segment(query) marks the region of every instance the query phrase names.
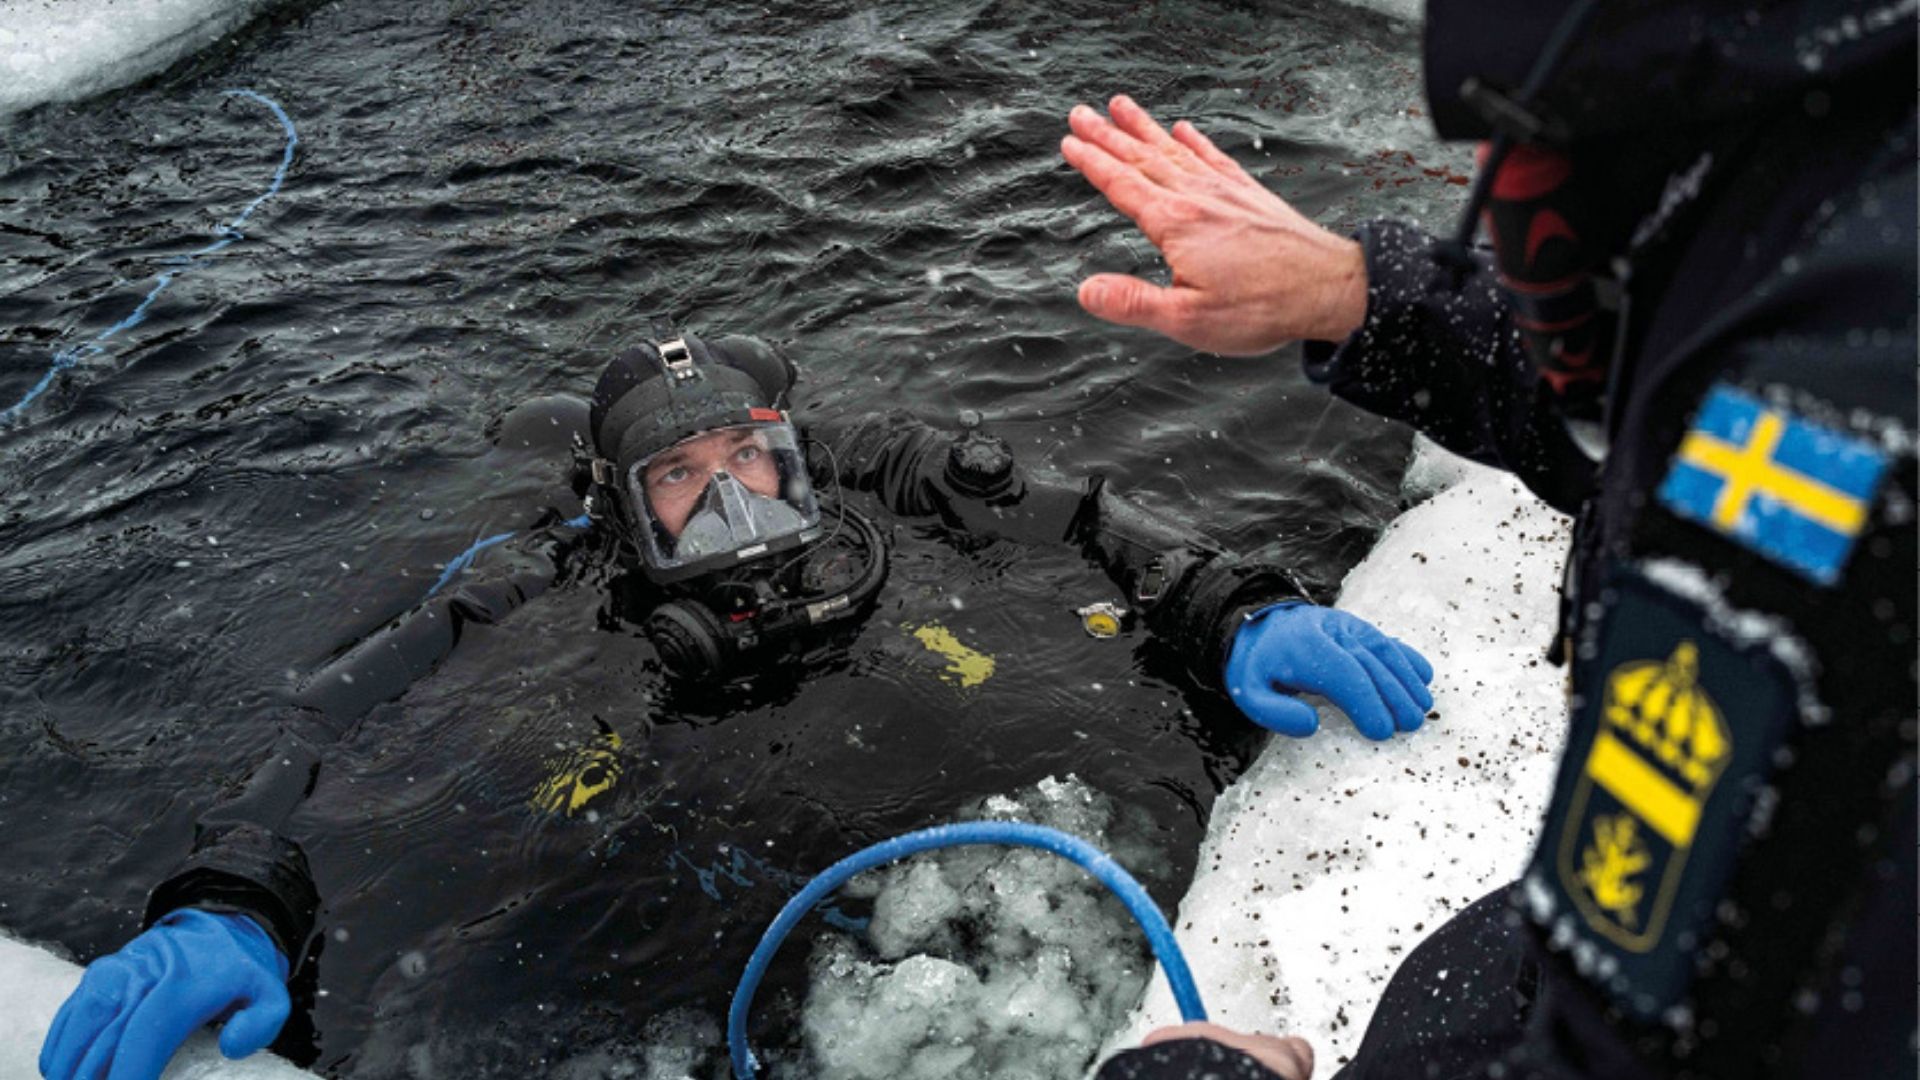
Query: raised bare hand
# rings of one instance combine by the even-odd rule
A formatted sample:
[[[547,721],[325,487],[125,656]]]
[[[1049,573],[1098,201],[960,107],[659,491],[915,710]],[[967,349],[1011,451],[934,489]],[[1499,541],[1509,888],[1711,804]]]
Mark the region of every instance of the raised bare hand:
[[[1143,230],[1174,272],[1169,288],[1123,274],[1097,274],[1080,283],[1079,301],[1092,315],[1117,323],[1151,329],[1199,350],[1229,355],[1258,355],[1295,339],[1342,340],[1361,325],[1366,311],[1366,268],[1359,244],[1316,225],[1258,182],[1190,123],[1182,120],[1169,132],[1124,94],[1110,101],[1111,121],[1087,105],[1076,106],[1068,118],[1073,133],[1062,139],[1062,156]]]

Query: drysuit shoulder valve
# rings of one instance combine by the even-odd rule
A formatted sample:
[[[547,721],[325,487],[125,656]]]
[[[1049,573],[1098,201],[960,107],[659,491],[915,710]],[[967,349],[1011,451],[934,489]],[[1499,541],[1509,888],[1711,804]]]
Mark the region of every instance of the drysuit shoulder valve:
[[[1014,479],[1014,460],[1009,445],[1002,439],[971,430],[951,444],[944,470],[945,479],[957,491],[972,498],[990,498],[1007,492]]]

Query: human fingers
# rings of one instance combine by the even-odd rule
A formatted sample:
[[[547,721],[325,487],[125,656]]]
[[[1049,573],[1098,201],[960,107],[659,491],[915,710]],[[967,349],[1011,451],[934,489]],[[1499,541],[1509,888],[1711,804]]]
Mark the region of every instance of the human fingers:
[[[1135,168],[1118,159],[1097,145],[1069,134],[1062,140],[1061,151],[1064,158],[1106,197],[1113,206],[1132,220],[1157,244],[1160,220],[1157,204],[1163,193]]]
[[[1078,300],[1089,313],[1107,321],[1123,325],[1147,328],[1177,338],[1186,325],[1191,309],[1191,297],[1189,291],[1179,287],[1160,287],[1133,276],[1114,274],[1097,274],[1083,281],[1078,290]]]
[[[80,983],[59,1009],[42,1046],[38,1061],[42,1076],[50,1080],[74,1080],[80,1061],[105,1027],[118,1015],[126,980],[126,970],[108,961],[96,961],[84,974]]]
[[[1264,728],[1290,737],[1301,738],[1313,735],[1319,728],[1317,711],[1305,702],[1257,681],[1231,689],[1230,696],[1242,713]]]
[[[1363,648],[1353,652],[1353,658],[1366,670],[1374,685],[1375,693],[1391,718],[1394,726],[1403,733],[1417,730],[1423,722],[1426,710],[1417,703],[1398,678],[1375,654]]]
[[[1163,155],[1181,169],[1192,172],[1207,172],[1211,171],[1189,148],[1172,138],[1148,112],[1126,95],[1116,95],[1109,103],[1109,112],[1120,129]]]
[[[73,1080],[100,1080],[110,1075],[109,1070],[118,1059],[126,1026],[133,1011],[132,1003],[124,1003],[116,1015],[98,1032],[72,1076]]]
[[[1243,1052],[1285,1080],[1309,1080],[1314,1067],[1314,1053],[1309,1043],[1298,1037],[1241,1033],[1209,1022],[1194,1022],[1158,1029],[1148,1034],[1142,1041],[1142,1046],[1182,1039],[1206,1039]]]
[[[1105,150],[1117,159],[1135,167],[1148,179],[1163,186],[1177,186],[1183,176],[1193,175],[1163,152],[1120,129],[1092,108],[1083,104],[1075,107],[1069,114],[1069,123],[1074,135]]]
[[[1202,162],[1227,179],[1239,181],[1252,179],[1240,164],[1222,151],[1190,121],[1183,120],[1176,123],[1171,131],[1172,137],[1193,152]]]
[[[250,998],[242,1008],[227,1019],[222,1027],[218,1041],[222,1054],[231,1059],[243,1058],[261,1050],[271,1043],[289,1017],[291,1002],[284,985],[263,973],[257,981]]]

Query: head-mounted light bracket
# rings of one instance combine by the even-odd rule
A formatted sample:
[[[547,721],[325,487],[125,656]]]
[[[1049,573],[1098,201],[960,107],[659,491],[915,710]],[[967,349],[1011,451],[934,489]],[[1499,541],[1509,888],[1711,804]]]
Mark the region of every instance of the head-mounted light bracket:
[[[666,375],[676,384],[690,382],[701,378],[701,373],[694,361],[690,349],[683,338],[676,338],[660,343],[658,347],[663,369]]]

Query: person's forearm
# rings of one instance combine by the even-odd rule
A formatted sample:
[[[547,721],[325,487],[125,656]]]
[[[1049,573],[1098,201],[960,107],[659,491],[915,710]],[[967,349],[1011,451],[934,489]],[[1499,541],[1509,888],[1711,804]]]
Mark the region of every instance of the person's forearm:
[[[376,706],[401,696],[411,685],[437,668],[458,646],[465,626],[495,624],[531,599],[544,593],[559,576],[562,539],[550,530],[540,528],[489,553],[489,570],[438,592],[340,654],[302,682],[293,700],[299,705],[319,712],[344,728]]]
[[[1156,515],[1095,480],[1083,498],[1068,537],[1119,586],[1129,607],[1141,613],[1147,629],[1181,655],[1197,682],[1211,689],[1221,690],[1227,650],[1238,622],[1257,609],[1286,600],[1311,600],[1303,586],[1285,567],[1241,560],[1197,530]]]
[[[1072,110],[1061,153],[1119,210],[1133,220],[1166,260],[1173,282],[1165,287],[1123,274],[1097,274],[1080,283],[1079,301],[1089,312],[1108,321],[1154,330],[1198,349],[1227,355],[1262,356],[1293,340],[1307,340],[1308,374],[1371,411],[1413,423],[1456,452],[1512,471],[1556,508],[1575,509],[1591,485],[1591,463],[1569,436],[1552,395],[1541,389],[1486,268],[1445,266],[1433,257],[1433,241],[1408,226],[1381,224],[1362,229],[1359,245],[1313,222],[1244,170],[1187,121],[1165,130],[1135,102],[1121,94],[1110,101],[1110,119],[1083,105]]]
[[[558,573],[557,538],[537,530],[497,554],[490,573],[437,594],[339,656],[303,683],[291,704],[278,715],[279,736],[242,787],[211,806],[197,819],[193,849],[150,894],[146,916],[148,926],[181,906],[247,913],[262,922],[279,948],[299,966],[312,925],[318,898],[302,851],[287,825],[315,787],[326,754],[372,707],[399,696],[452,653],[466,624],[495,622],[549,587]]]
[[[324,751],[340,733],[323,715],[293,707],[280,716],[280,734],[243,786],[208,809],[196,820],[194,847],[149,894],[144,924],[148,926],[180,907],[245,913],[259,920],[284,954],[297,966],[310,936],[318,898],[302,848],[287,835],[287,823],[313,790],[320,772]]]
[[[1198,530],[1156,515],[1106,487],[1100,478],[1084,481],[1026,469],[1011,459],[1004,445],[978,433],[956,437],[901,416],[885,416],[850,424],[810,423],[815,442],[833,449],[814,462],[817,479],[832,473],[848,488],[870,492],[895,513],[938,516],[950,527],[976,537],[1034,544],[1069,544],[1100,566],[1120,589],[1128,608],[1141,614],[1148,629],[1183,654],[1201,684],[1218,689],[1235,617],[1280,600],[1308,598],[1305,591],[1285,568],[1240,561]],[[983,491],[967,481],[987,481],[950,467],[955,460],[989,468],[991,484]]]

